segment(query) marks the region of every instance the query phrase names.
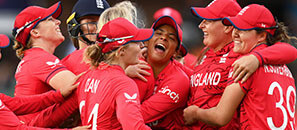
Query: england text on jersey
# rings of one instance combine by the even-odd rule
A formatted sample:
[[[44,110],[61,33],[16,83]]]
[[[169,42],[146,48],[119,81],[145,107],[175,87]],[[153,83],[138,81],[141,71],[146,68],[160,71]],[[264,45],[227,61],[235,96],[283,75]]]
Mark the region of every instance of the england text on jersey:
[[[221,74],[218,72],[208,72],[210,73],[205,73],[205,76],[204,73],[198,73],[191,76],[191,83],[193,87],[208,85],[218,85],[220,81],[221,78]]]

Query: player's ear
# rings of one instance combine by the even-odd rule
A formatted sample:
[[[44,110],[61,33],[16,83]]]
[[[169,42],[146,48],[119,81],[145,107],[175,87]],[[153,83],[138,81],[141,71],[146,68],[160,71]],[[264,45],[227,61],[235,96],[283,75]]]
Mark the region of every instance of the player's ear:
[[[116,54],[116,56],[124,56],[125,51],[126,51],[124,46],[122,46],[118,48]]]
[[[232,26],[224,26],[224,32],[227,33],[232,33],[234,27]]]
[[[39,37],[39,31],[36,29],[32,29],[30,32],[31,37]]]
[[[258,36],[258,43],[262,43],[262,42],[266,41],[267,35],[268,32],[264,31],[259,34],[257,34]]]

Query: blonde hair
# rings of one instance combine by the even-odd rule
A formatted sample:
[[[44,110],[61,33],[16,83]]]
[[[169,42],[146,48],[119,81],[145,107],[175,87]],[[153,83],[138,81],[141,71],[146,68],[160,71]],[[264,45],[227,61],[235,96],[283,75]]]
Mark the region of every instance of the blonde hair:
[[[22,59],[24,56],[24,51],[29,49],[32,48],[32,43],[30,38],[28,42],[25,47],[24,45],[23,47],[23,44],[22,44],[16,40],[14,40],[14,42],[13,49],[16,50],[16,56],[20,59]]]
[[[84,52],[83,57],[83,62],[84,62],[91,65],[93,67],[98,67],[100,63],[100,62],[104,61],[105,63],[109,64],[114,61],[116,56],[117,56],[117,51],[120,47],[117,49],[116,50],[105,53],[102,53],[102,49],[98,44],[94,44],[89,46],[88,46]],[[127,48],[129,45],[130,44],[127,44],[121,47],[124,49]]]
[[[138,21],[137,20],[137,10],[135,6],[129,1],[123,1],[119,3],[118,3],[112,7],[109,8],[104,11],[101,15],[98,21],[97,28],[98,26],[98,32],[100,31],[103,25],[112,20],[117,18],[121,17],[126,19],[135,25],[136,25]]]
[[[100,15],[97,26],[98,28],[98,32],[100,31],[103,25],[112,20],[117,18],[121,17],[126,19],[135,25],[136,25],[137,21],[137,10],[135,6],[129,1],[123,1],[119,3],[118,3],[112,7],[111,7],[107,9]],[[88,64],[89,64],[94,67],[98,67],[101,61],[102,62],[103,61],[108,64],[114,60],[116,55],[116,51],[112,51],[107,53],[102,53],[102,49],[98,44],[94,44],[87,47],[84,53],[83,60],[85,62]],[[127,44],[123,47],[126,48]]]

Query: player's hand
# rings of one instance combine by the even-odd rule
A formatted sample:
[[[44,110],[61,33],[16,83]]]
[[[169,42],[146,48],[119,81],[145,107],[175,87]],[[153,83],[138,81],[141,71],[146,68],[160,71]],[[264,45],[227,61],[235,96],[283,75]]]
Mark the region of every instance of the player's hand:
[[[185,125],[190,125],[198,121],[197,118],[197,112],[199,108],[199,107],[195,105],[191,105],[184,109],[183,115],[185,123]]]
[[[130,77],[131,78],[138,78],[146,82],[147,82],[147,79],[143,76],[148,76],[151,74],[145,70],[150,69],[150,66],[147,65],[148,63],[144,61],[140,60],[140,62],[138,64],[134,65],[129,65],[125,70],[126,75]]]
[[[67,84],[70,84],[66,86],[61,89],[60,90],[63,97],[65,98],[71,94],[73,90],[75,90],[79,84],[80,83],[76,83],[76,82],[82,75],[86,73],[87,72],[83,72],[81,73],[74,78],[70,83]]]
[[[147,49],[148,51],[147,47],[143,47],[140,52],[139,54],[139,58],[144,59],[146,59],[147,55]]]
[[[87,125],[89,126],[79,126],[72,129],[73,130],[87,130],[91,129],[91,125]]]
[[[238,82],[240,79],[242,84],[243,83],[256,71],[259,66],[259,62],[256,56],[249,54],[251,55],[243,56],[235,61],[232,65],[233,67],[233,73],[232,78],[235,79],[235,82]]]

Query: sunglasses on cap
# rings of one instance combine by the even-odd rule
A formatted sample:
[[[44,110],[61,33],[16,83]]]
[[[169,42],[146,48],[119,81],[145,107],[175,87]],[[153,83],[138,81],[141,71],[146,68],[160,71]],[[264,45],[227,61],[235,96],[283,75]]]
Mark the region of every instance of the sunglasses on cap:
[[[105,37],[99,37],[99,35],[97,35],[97,41],[100,43],[108,43],[118,41],[127,39],[132,38],[135,36],[128,36],[117,38],[112,38],[112,39]]]
[[[39,17],[34,20],[28,23],[27,23],[23,26],[19,28],[14,28],[13,31],[13,36],[16,38],[20,32],[24,30],[24,29],[28,27],[35,22],[41,18],[42,17]]]

